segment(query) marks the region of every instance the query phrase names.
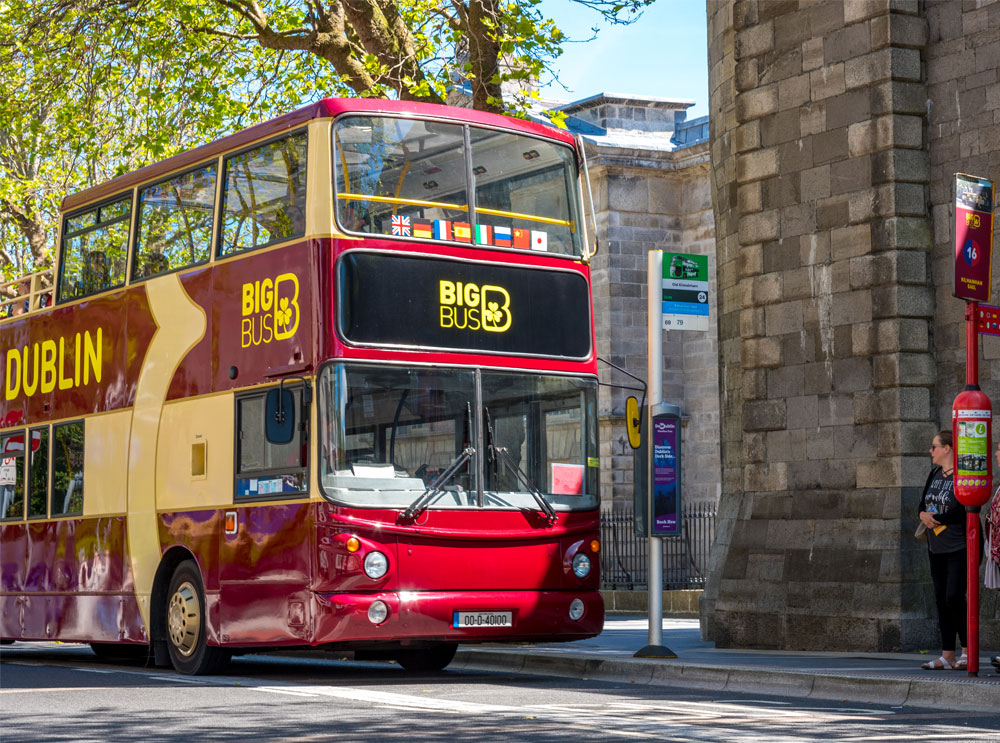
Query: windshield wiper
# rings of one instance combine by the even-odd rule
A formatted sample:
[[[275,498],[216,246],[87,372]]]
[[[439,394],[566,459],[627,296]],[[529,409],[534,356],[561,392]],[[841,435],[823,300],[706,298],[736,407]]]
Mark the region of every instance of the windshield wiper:
[[[558,519],[558,514],[537,487],[513,459],[505,447],[495,446],[491,420],[488,408],[484,407],[484,412],[486,423],[486,448],[494,462],[498,461],[507,467],[511,472],[525,487],[537,503],[546,523],[550,526],[554,526]]]
[[[413,521],[422,513],[433,499],[443,491],[446,484],[476,455],[476,449],[468,444],[452,462],[416,500],[398,516],[400,521]],[[471,404],[467,402],[467,430],[471,432]]]

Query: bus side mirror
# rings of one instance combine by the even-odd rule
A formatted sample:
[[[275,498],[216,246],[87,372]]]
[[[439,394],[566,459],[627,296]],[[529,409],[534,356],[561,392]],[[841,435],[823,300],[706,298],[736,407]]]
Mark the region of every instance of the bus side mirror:
[[[641,419],[638,401],[635,396],[629,396],[626,401],[626,421],[629,443],[630,447],[634,450],[639,448],[641,444],[641,435],[640,431],[641,423]]]
[[[292,392],[281,387],[269,389],[266,397],[265,412],[265,437],[268,443],[279,445],[289,444],[294,438],[296,417],[294,396]]]

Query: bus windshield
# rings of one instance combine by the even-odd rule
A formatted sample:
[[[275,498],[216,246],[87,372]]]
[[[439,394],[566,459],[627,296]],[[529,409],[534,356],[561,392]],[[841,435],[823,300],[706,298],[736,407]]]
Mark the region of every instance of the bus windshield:
[[[454,241],[492,247],[534,250],[573,256],[582,256],[582,237],[579,225],[575,155],[570,147],[530,136],[462,124],[376,116],[347,116],[338,121],[334,131],[337,220],[343,231],[409,238]]]
[[[528,484],[551,503],[571,508],[594,508],[597,502],[597,465],[596,381],[583,378],[472,370],[331,364],[324,367],[319,379],[320,442],[320,480],[326,495],[335,500],[358,505],[407,507],[470,447],[477,452],[443,484],[428,508],[475,508],[481,502],[488,508],[536,508]],[[479,495],[481,471],[483,494]]]

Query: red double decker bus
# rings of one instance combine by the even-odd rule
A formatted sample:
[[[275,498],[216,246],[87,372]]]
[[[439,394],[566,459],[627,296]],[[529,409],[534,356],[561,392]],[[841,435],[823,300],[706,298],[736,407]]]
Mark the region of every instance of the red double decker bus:
[[[458,643],[580,639],[600,633],[597,387],[588,250],[581,217],[580,156],[570,135],[541,125],[463,109],[386,101],[328,99],[65,199],[53,302],[38,301],[1,321],[0,474],[0,633],[5,641],[52,640],[90,642],[98,654],[143,653],[186,674],[212,673],[238,651],[299,645],[354,650],[357,657],[396,659],[406,669],[437,669],[450,663]]]

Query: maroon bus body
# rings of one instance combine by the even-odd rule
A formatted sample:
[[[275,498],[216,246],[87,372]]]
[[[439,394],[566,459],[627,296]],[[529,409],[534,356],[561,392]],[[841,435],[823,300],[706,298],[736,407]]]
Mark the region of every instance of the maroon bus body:
[[[569,640],[597,635],[604,625],[598,553],[599,515],[597,510],[562,512],[553,527],[533,512],[488,509],[428,510],[413,524],[398,524],[399,509],[365,508],[298,498],[285,503],[236,503],[224,508],[158,514],[159,547],[165,571],[182,559],[193,558],[200,568],[204,585],[207,642],[236,648],[338,644],[342,647],[377,647],[379,643]],[[581,261],[548,255],[376,238],[363,240],[313,239],[273,250],[222,259],[184,271],[179,279],[190,298],[204,309],[208,328],[203,340],[191,349],[173,375],[168,401],[275,383],[285,375],[315,376],[320,364],[331,359],[463,366],[597,376],[592,321],[590,357],[579,361],[470,353],[358,347],[348,344],[337,332],[336,265],[343,251],[363,249],[576,271],[590,284],[589,267]],[[149,643],[132,582],[125,516],[0,522],[0,634],[4,639]],[[100,383],[23,398],[19,408],[0,394],[0,426],[7,428],[125,409],[133,405],[139,368],[156,329],[141,281],[68,307],[58,306],[3,324],[1,348],[22,348],[42,338],[65,337],[102,327],[105,352],[110,358]],[[318,116],[365,111],[440,117],[502,126],[571,143],[569,136],[534,124],[481,113],[420,104],[331,99],[66,199],[64,209],[117,193],[186,162],[194,163],[270,132],[280,133]],[[293,338],[242,349],[238,332],[242,283],[291,271],[300,278],[300,325]],[[513,611],[513,628],[455,628],[455,611]],[[389,556],[390,570],[375,582],[362,571],[361,557],[375,547]],[[578,550],[588,554],[594,567],[584,580],[573,575],[572,560]],[[390,606],[389,620],[375,626],[366,610],[376,598]],[[567,608],[574,597],[584,602],[583,619],[570,621]],[[353,535],[363,548],[351,553],[345,543]],[[316,434],[312,434],[310,467],[316,466]],[[227,534],[227,514],[238,528]]]

